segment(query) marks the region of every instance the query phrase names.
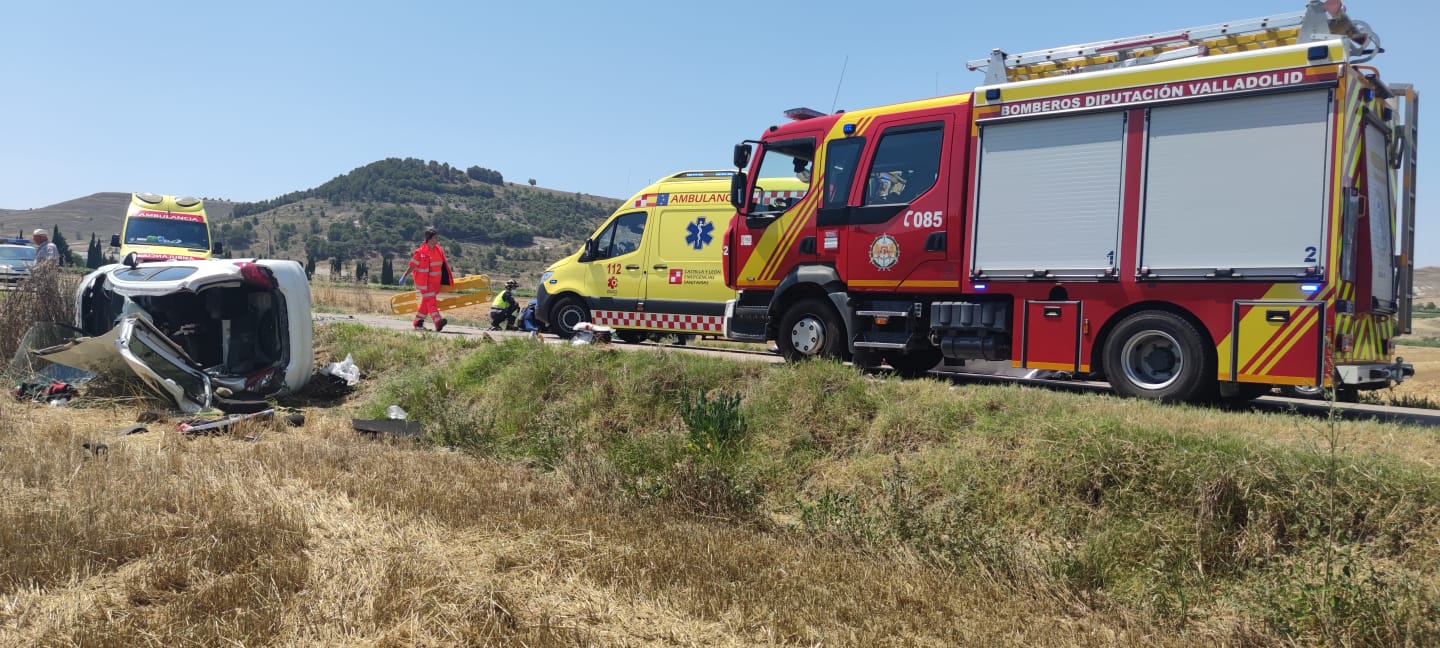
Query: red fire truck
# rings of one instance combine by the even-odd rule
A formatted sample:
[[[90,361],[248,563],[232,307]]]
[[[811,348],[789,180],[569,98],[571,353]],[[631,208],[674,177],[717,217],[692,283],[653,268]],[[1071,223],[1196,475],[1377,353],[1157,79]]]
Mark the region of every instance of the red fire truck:
[[[731,198],[738,212],[726,233],[725,281],[740,294],[727,306],[727,336],[775,342],[786,357],[827,356],[914,374],[970,360],[1008,360],[1016,367],[1104,377],[1122,395],[1181,401],[1255,397],[1274,386],[1333,387],[1341,398],[1401,381],[1414,370],[1394,355],[1394,337],[1410,330],[1414,235],[1417,92],[1408,85],[1386,84],[1368,62],[1382,51],[1377,35],[1332,0],[1293,14],[1012,55],[997,50],[969,67],[986,70],[986,83],[969,93],[827,115],[799,108],[786,114],[793,120],[737,145]],[[809,183],[806,192],[768,190],[796,176]]]

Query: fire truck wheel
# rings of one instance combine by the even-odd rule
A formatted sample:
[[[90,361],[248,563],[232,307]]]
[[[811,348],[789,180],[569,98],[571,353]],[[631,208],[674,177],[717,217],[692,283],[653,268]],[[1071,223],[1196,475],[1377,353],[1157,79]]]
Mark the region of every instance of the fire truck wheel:
[[[568,339],[574,336],[574,326],[582,322],[591,322],[590,312],[581,301],[574,297],[566,297],[558,301],[552,309],[550,321],[556,335],[563,339]]]
[[[1146,311],[1131,316],[1120,323],[1111,334],[1105,350],[1105,370],[1108,381],[1117,392],[1125,396],[1172,401],[1202,401],[1214,388],[1212,369],[1199,332],[1187,321],[1171,313],[1160,311]]]
[[[943,357],[939,349],[932,348],[903,354],[892,354],[886,356],[886,361],[895,371],[899,375],[903,377],[917,377],[922,376],[939,364]]]
[[[776,341],[780,354],[790,361],[795,361],[815,357],[843,359],[847,348],[843,326],[838,315],[828,302],[817,298],[809,298],[800,301],[786,311],[781,319]]]

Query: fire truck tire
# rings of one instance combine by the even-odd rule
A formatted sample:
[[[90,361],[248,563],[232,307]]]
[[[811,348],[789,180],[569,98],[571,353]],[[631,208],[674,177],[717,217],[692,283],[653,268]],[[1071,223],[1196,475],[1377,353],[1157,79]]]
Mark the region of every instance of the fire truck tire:
[[[905,377],[916,377],[923,376],[940,363],[943,358],[941,351],[934,348],[902,354],[892,354],[886,356],[886,362],[894,369],[896,374]]]
[[[562,339],[568,339],[574,336],[573,325],[591,321],[590,312],[580,300],[574,297],[565,297],[558,301],[553,307],[551,311],[550,323],[554,333]]]
[[[1200,334],[1193,325],[1177,315],[1161,311],[1145,311],[1131,316],[1121,322],[1110,335],[1105,351],[1105,371],[1108,381],[1117,392],[1125,396],[1176,402],[1205,400],[1218,387],[1213,379],[1214,372]]]
[[[828,302],[817,298],[808,298],[799,301],[786,311],[781,319],[776,341],[780,354],[790,361],[795,361],[817,357],[843,359],[848,348],[843,327],[838,314]]]

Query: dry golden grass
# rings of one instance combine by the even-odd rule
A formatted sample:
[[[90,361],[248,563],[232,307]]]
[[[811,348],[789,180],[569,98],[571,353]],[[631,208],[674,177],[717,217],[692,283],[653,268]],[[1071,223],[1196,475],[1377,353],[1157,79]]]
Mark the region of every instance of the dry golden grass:
[[[1392,389],[1375,392],[1374,396],[1381,402],[1395,402],[1400,403],[1426,401],[1440,405],[1440,348],[1402,345],[1397,348],[1397,355],[1415,367],[1415,375]]]
[[[73,295],[80,277],[61,270],[50,264],[36,267],[30,276],[10,290],[2,293],[4,306],[0,310],[0,369],[14,354],[21,340],[33,323],[42,322],[73,323],[74,315]]]
[[[390,314],[390,299],[401,292],[352,283],[339,283],[320,281],[311,281],[312,306],[318,311],[329,310],[339,312],[365,314]]]
[[[559,478],[440,451],[364,441],[350,432],[339,413],[316,413],[305,430],[251,429],[260,439],[184,438],[158,422],[148,434],[103,439],[109,449],[97,455],[80,448],[98,429],[129,420],[136,412],[122,408],[65,411],[3,402],[0,416],[0,645],[108,646],[161,645],[527,645],[1183,645],[1245,642],[1248,630],[1231,626],[1179,636],[1096,601],[1082,602],[1052,590],[1027,591],[954,576],[904,555],[863,555],[772,532],[617,506]]]

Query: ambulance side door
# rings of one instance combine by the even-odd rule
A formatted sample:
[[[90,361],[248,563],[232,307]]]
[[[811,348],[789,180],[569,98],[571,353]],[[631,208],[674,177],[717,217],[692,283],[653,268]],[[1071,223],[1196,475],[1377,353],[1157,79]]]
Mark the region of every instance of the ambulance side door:
[[[720,263],[723,229],[731,214],[723,206],[707,210],[688,208],[660,207],[651,225],[653,236],[648,259],[645,301],[647,311],[655,313],[673,313],[723,315],[723,301],[734,294],[724,286]]]
[[[647,211],[642,210],[616,216],[594,239],[595,253],[586,260],[590,276],[592,311],[635,312],[643,294],[645,277],[643,262],[644,256],[642,244],[649,215]],[[596,312],[596,321],[603,323],[610,318]]]

